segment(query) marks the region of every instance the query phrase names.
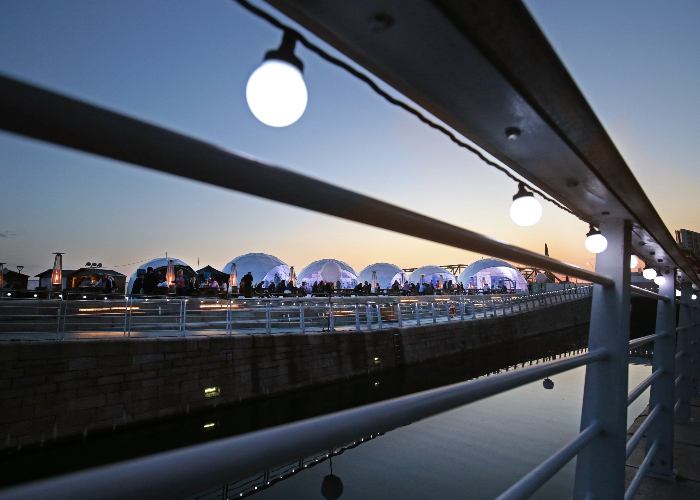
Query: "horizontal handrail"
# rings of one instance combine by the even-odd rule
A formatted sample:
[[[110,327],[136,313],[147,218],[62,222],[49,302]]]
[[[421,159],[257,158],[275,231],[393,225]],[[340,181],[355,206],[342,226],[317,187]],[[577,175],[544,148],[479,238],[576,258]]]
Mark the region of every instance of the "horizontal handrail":
[[[656,417],[660,412],[662,408],[661,404],[657,404],[627,443],[626,448],[626,459],[629,458],[648,428]]]
[[[630,285],[630,289],[632,294],[645,297],[663,301],[666,302],[670,300],[668,297],[652,292],[643,288],[637,287],[633,285]]]
[[[608,358],[606,349],[599,349],[549,363],[489,377],[461,383],[286,425],[177,450],[14,487],[0,492],[0,500],[33,500],[50,494],[52,500],[73,500],[93,497],[98,490],[102,500],[171,498],[197,492],[236,476],[242,477],[267,468],[270,464],[281,463],[367,435],[390,430],[556,374]]]
[[[657,439],[652,445],[629,486],[625,494],[624,500],[632,500],[636,494],[637,491],[655,454],[658,451],[659,443]]]
[[[0,129],[152,169],[268,199],[465,250],[513,261],[607,286],[615,286],[612,279],[593,272],[399,207],[298,173],[233,153],[205,142],[7,77],[0,75]],[[271,191],[269,185],[288,186],[280,192]]]
[[[629,341],[629,345],[630,349],[632,349],[640,346],[654,341],[658,339],[664,338],[668,335],[664,332],[659,333],[643,337]]]
[[[533,494],[570,461],[597,436],[602,432],[602,427],[595,421],[590,425],[574,439],[546,460],[503,493],[495,500],[516,500],[527,499]]]
[[[654,380],[664,372],[664,368],[657,368],[654,372],[643,381],[634,389],[629,393],[628,398],[628,406],[632,404],[651,384]]]

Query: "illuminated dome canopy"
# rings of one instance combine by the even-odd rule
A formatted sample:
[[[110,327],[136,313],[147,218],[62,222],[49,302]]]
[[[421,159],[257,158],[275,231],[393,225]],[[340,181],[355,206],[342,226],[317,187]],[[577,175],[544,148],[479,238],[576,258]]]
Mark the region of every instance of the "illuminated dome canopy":
[[[321,270],[324,264],[329,262],[333,262],[339,265],[341,269],[341,278],[340,280],[342,288],[352,288],[357,284],[358,278],[354,269],[344,262],[333,259],[323,259],[314,262],[305,267],[297,276],[297,286],[300,286],[302,282],[306,282],[308,287],[312,286],[315,281],[321,282],[324,281],[321,275]]]
[[[510,290],[514,290],[522,292],[527,291],[527,282],[519,271],[514,266],[502,260],[489,258],[479,260],[473,263],[463,270],[459,277],[459,281],[463,284],[465,288],[483,288],[484,283],[488,284],[491,288],[495,286],[500,287],[504,285]]]
[[[454,275],[450,272],[442,267],[429,265],[421,267],[415,270],[407,279],[412,283],[421,283],[421,275],[424,275],[423,280],[424,283],[429,283],[433,281],[437,284],[438,280],[442,284],[451,280],[455,285],[457,281]]]
[[[187,264],[185,262],[178,259],[170,258],[157,258],[140,265],[136,272],[133,273],[129,279],[127,287],[127,293],[132,293],[132,286],[135,279],[139,273],[145,274],[148,267],[153,267],[155,274],[161,274],[164,279],[165,277],[168,261],[173,260],[176,276],[179,269],[183,269],[184,275],[189,279],[192,277],[196,276],[196,272]]]
[[[389,288],[393,285],[394,281],[398,281],[401,285],[409,279],[405,272],[395,265],[387,263],[378,263],[366,267],[359,273],[358,281],[363,283],[366,281],[371,284],[372,282],[372,272],[377,271],[377,281],[381,289],[385,289]]]
[[[222,272],[230,275],[232,263],[235,263],[237,267],[237,276],[239,282],[248,272],[252,273],[254,286],[264,280],[264,286],[269,286],[270,282],[279,283],[280,280],[288,280],[290,276],[290,269],[288,265],[276,257],[262,253],[250,253],[235,258],[224,266]]]

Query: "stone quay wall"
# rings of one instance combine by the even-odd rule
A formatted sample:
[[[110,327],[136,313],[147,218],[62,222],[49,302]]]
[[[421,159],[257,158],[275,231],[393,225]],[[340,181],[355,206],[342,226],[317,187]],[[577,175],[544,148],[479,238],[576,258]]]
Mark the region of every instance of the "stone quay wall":
[[[30,445],[44,445],[136,423],[183,415],[212,407],[299,389],[430,359],[497,345],[575,327],[587,332],[592,299],[584,298],[529,312],[480,320],[363,332],[350,332],[170,338],[0,342],[0,446],[6,453]]]

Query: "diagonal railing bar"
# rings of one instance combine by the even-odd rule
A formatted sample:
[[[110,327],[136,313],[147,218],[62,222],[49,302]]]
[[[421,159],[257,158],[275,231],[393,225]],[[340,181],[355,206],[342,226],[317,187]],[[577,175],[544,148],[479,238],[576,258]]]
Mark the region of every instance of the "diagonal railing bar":
[[[665,332],[654,334],[636,339],[629,341],[629,348],[632,349],[641,346],[659,339],[667,337],[667,335]]]
[[[301,174],[238,155],[202,141],[0,75],[0,129],[171,174],[195,180],[403,234],[462,249],[522,263],[606,286],[613,286],[613,280],[590,271],[375,199]],[[284,185],[284,190],[269,190],[273,185]]]
[[[628,406],[632,404],[651,384],[654,380],[660,376],[664,372],[664,368],[659,368],[655,371],[643,381],[634,389],[629,393],[627,402]]]
[[[654,299],[659,300],[666,302],[670,300],[669,298],[664,296],[636,286],[630,284],[630,289],[631,293],[635,295]]]
[[[651,424],[660,412],[662,407],[658,404],[648,415],[647,417],[627,443],[626,446],[626,459],[628,459],[634,450],[637,446]]]
[[[275,464],[283,463],[356,439],[360,436],[388,431],[544,378],[608,358],[608,352],[603,348],[545,364],[452,385],[299,422],[146,457],[19,486],[0,491],[0,500],[34,500],[50,492],[53,500],[92,499],[98,490],[101,500],[148,500],[181,497],[224,482],[231,477],[244,477]]]
[[[597,436],[602,432],[600,425],[594,422],[575,438],[515,484],[495,500],[524,500],[528,498],[532,495],[571,460]]]

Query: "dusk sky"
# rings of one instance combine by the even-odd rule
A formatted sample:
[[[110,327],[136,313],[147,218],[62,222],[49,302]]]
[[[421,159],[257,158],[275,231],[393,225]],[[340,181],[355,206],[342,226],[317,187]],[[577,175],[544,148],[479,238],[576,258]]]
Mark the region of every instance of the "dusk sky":
[[[517,186],[505,176],[375,94],[367,85],[299,46],[296,53],[303,61],[310,103],[300,121],[286,128],[271,128],[254,119],[245,101],[245,83],[266,52],[278,46],[282,33],[229,0],[59,0],[0,0],[0,72],[282,166],[541,253],[546,242],[553,257],[586,267],[595,260],[583,245],[588,226],[543,200],[544,215],[537,225],[523,229],[510,220],[509,208]],[[194,182],[0,132],[0,259],[12,270],[22,264],[31,276],[52,266],[52,252],[65,251],[64,268],[75,269],[92,260],[129,275],[138,265],[123,265],[166,254],[183,260],[193,267],[211,265],[219,269],[236,256],[251,252],[271,253],[299,270],[316,259],[337,257],[359,270],[374,262],[389,262],[405,267],[473,262],[479,255]],[[583,92],[671,232],[682,227],[700,231],[700,216],[694,205],[700,183],[700,141],[696,130],[700,107],[700,1],[636,2],[527,0],[528,7]],[[270,193],[284,191],[284,185],[270,185]],[[257,3],[287,22],[293,24],[262,2]],[[335,53],[311,34],[309,38]]]

